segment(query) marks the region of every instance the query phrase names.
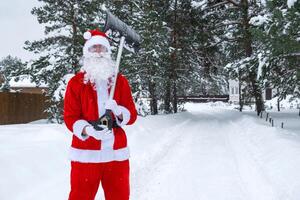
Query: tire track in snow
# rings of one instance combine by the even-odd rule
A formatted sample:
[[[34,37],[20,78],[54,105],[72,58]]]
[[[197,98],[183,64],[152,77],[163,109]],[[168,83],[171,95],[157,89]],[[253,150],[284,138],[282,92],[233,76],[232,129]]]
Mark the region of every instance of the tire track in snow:
[[[246,138],[242,138],[241,134],[245,134],[246,129],[242,126],[241,122],[238,126],[238,121],[234,122],[235,121],[230,121],[229,123],[231,127],[231,131],[227,131],[226,137],[228,138],[229,145],[231,146],[234,155],[236,159],[238,171],[244,186],[245,186],[251,200],[278,200],[278,196],[260,165],[255,159],[251,153],[247,144]]]
[[[240,182],[241,186],[245,192],[248,196],[247,199],[256,200],[281,200],[270,180],[269,180],[267,175],[264,171],[260,163],[256,159],[252,153],[251,149],[249,145],[249,138],[244,137],[241,135],[246,135],[246,132],[250,130],[245,127],[243,121],[242,122],[243,117],[240,117],[233,120],[231,119],[226,120],[228,124],[221,129],[224,133],[224,139],[227,143],[229,149],[231,149],[232,155],[235,159],[237,172],[240,177]],[[221,121],[222,119],[222,115],[220,116],[216,115],[216,118]],[[290,198],[286,198],[283,200],[287,200]]]
[[[242,115],[235,111],[225,111],[223,112],[214,113],[204,112],[195,112],[182,114],[186,120],[179,123],[171,129],[163,128],[159,130],[164,132],[163,137],[159,139],[156,152],[151,154],[149,159],[143,166],[138,169],[132,177],[132,185],[134,189],[131,196],[133,200],[150,200],[154,199],[159,200],[168,199],[179,200],[183,199],[198,200],[282,200],[269,180],[263,169],[252,154],[247,138],[239,135],[246,131],[240,119]]]
[[[145,184],[136,191],[133,199],[145,200],[156,199],[167,199],[212,200],[245,200],[245,192],[239,183],[239,176],[235,176],[236,171],[231,169],[235,167],[234,159],[232,157],[232,152],[228,149],[228,145],[224,142],[219,131],[213,124],[226,124],[220,121],[214,116],[208,117],[203,121],[199,120],[203,116],[193,115],[189,115],[190,120],[181,125],[181,129],[177,129],[173,134],[178,136],[171,138],[172,142],[169,143],[168,148],[164,153],[157,157],[157,159],[149,165],[148,171],[142,170],[135,178],[142,175],[139,179],[139,185],[143,182]],[[184,134],[177,134],[183,130]],[[204,132],[201,130],[211,130]],[[222,157],[226,156],[227,160]],[[209,124],[207,120],[209,118]],[[222,169],[220,171],[220,165]]]

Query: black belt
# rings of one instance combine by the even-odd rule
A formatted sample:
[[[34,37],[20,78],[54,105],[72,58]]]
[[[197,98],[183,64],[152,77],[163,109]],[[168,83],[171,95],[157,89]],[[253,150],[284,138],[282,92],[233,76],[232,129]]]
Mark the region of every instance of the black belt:
[[[99,121],[101,120],[96,120],[94,121],[88,121],[96,130],[100,128],[96,128],[98,127],[100,127],[98,126],[103,124]],[[121,127],[117,124],[116,120],[113,120],[112,128],[119,128]]]

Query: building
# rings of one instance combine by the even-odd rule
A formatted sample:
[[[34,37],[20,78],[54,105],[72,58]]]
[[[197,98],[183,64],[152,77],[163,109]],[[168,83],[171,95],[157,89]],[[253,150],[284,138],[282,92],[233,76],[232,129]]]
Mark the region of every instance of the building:
[[[41,94],[49,88],[44,84],[40,84],[42,85],[38,86],[34,83],[31,82],[29,78],[26,78],[22,79],[18,80],[20,81],[10,80],[9,84],[12,91],[23,93],[26,93]]]
[[[231,80],[227,81],[229,82],[229,102],[236,104],[240,103],[239,102],[239,82],[231,79]],[[266,100],[270,100],[275,96],[276,92],[276,90],[270,87],[266,87],[263,92],[263,99]],[[243,85],[240,87],[243,88]]]
[[[240,103],[239,102],[239,82],[234,80],[230,80],[228,81],[229,83],[229,102],[236,104]]]

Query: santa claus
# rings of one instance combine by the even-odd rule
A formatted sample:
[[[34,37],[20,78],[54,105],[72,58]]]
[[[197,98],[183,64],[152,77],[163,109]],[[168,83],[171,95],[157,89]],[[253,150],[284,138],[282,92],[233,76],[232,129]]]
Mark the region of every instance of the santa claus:
[[[83,35],[86,40],[83,49],[83,66],[80,72],[73,77],[69,82],[67,88],[64,101],[64,120],[67,127],[73,134],[72,143],[70,151],[71,167],[71,190],[69,196],[69,200],[93,200],[97,192],[100,181],[104,192],[106,200],[129,200],[129,150],[127,144],[126,134],[121,127],[134,123],[137,117],[137,114],[127,79],[123,75],[118,74],[113,100],[109,100],[109,96],[111,85],[111,80],[113,80],[115,63],[111,58],[111,48],[106,34],[98,30],[90,30]],[[112,111],[114,121],[112,130],[110,130],[104,125],[98,125],[101,127],[97,130],[90,124],[104,115],[107,109]]]

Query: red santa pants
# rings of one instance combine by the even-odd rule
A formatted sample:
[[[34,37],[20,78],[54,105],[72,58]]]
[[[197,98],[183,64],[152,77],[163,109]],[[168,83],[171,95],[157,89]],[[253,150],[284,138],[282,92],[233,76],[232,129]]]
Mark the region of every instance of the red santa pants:
[[[114,161],[106,163],[87,163],[71,162],[71,190],[69,196],[69,200],[94,200],[99,186],[100,180],[104,191],[105,196],[105,200],[129,200],[129,159],[124,161]]]

